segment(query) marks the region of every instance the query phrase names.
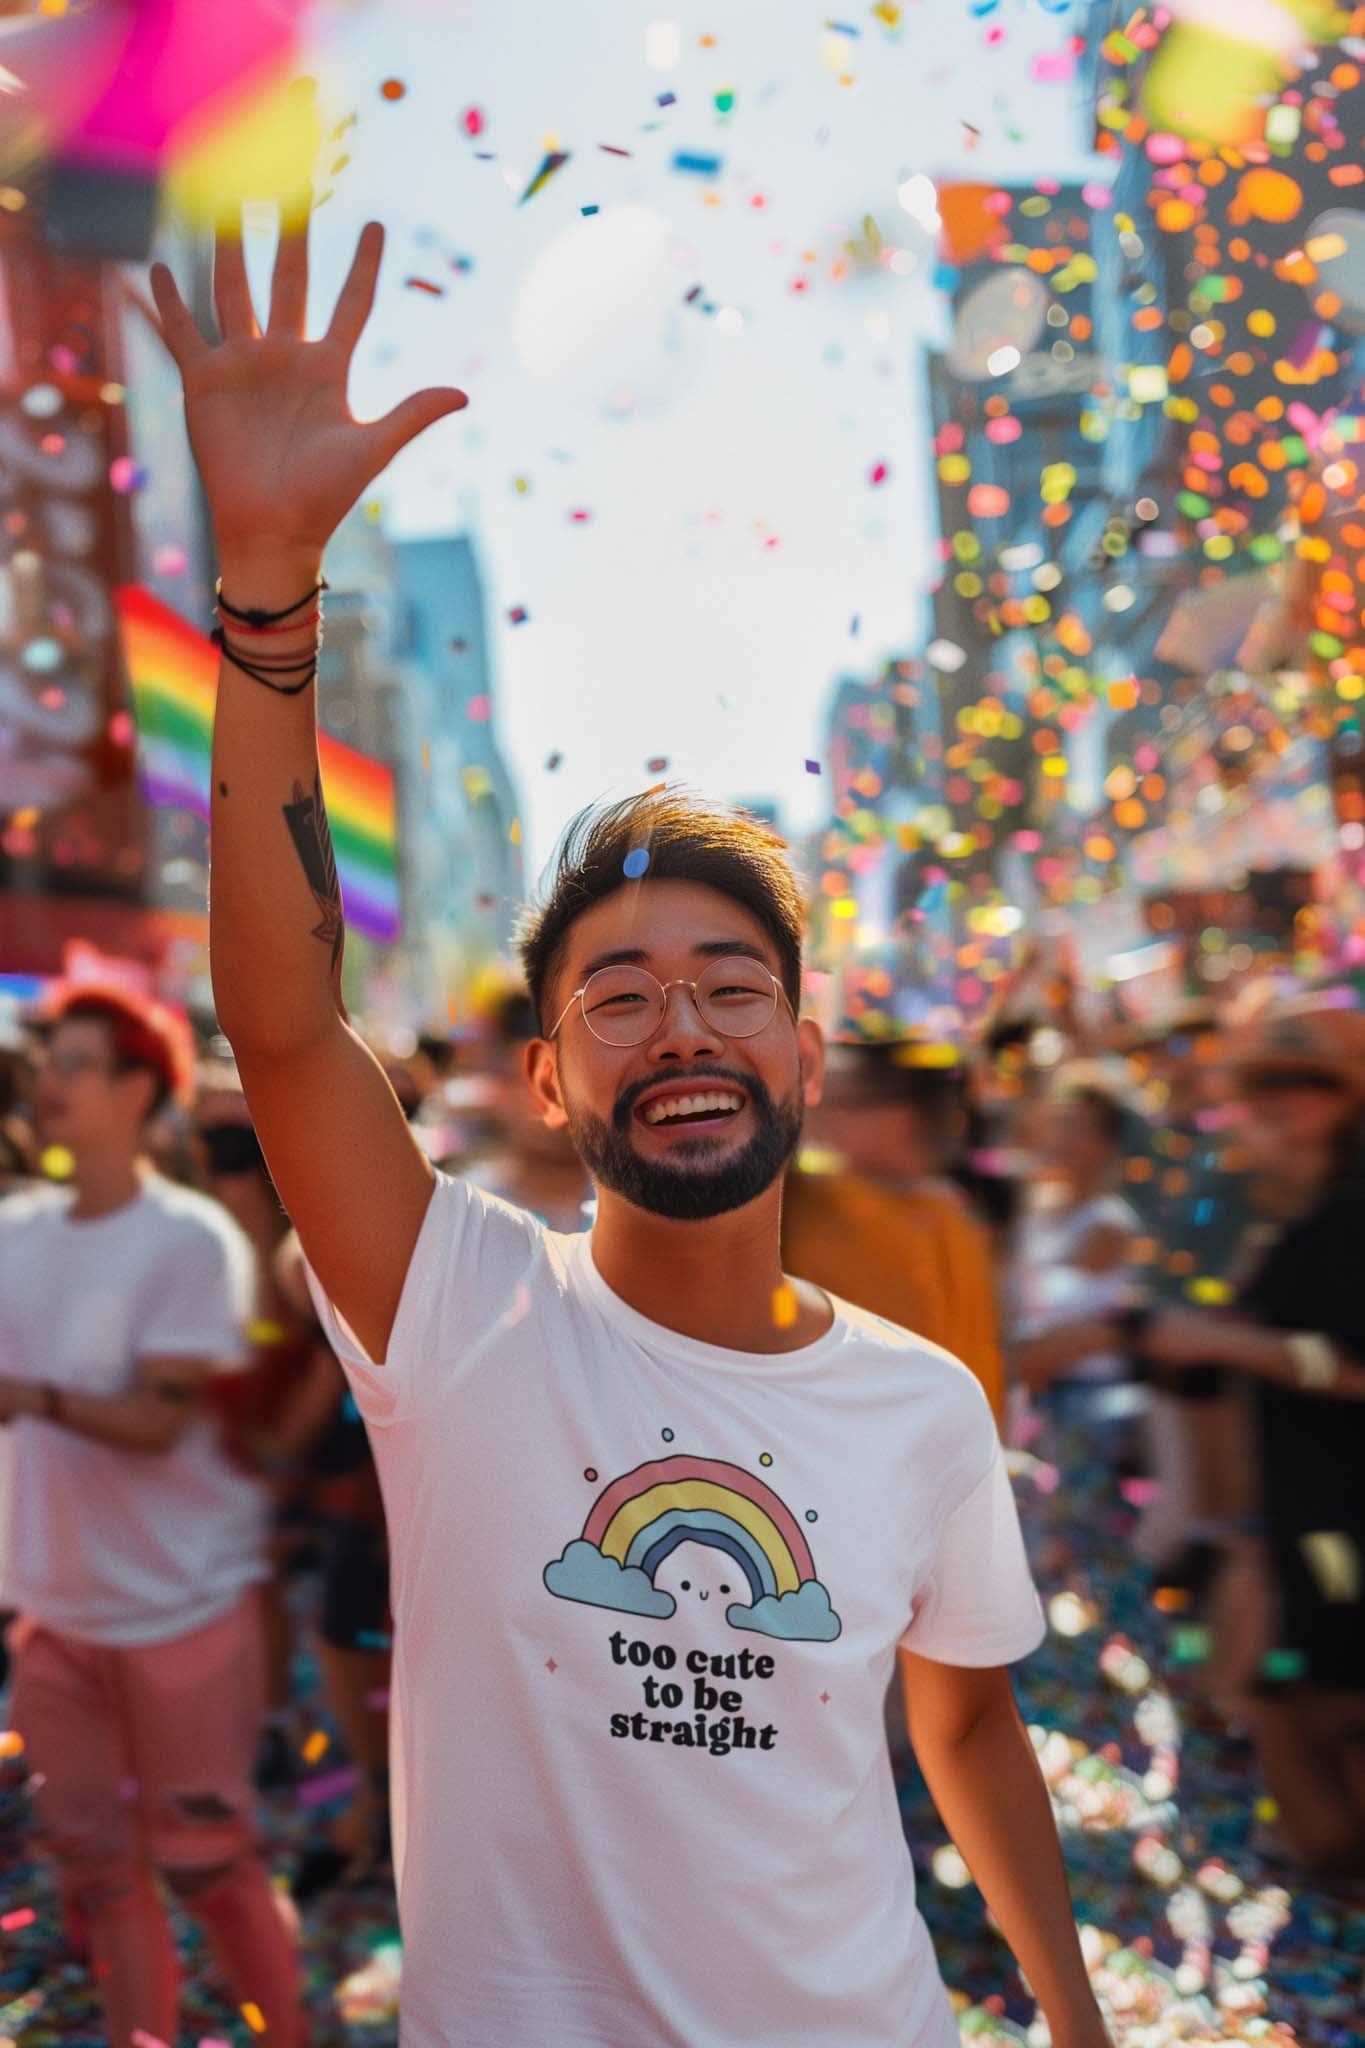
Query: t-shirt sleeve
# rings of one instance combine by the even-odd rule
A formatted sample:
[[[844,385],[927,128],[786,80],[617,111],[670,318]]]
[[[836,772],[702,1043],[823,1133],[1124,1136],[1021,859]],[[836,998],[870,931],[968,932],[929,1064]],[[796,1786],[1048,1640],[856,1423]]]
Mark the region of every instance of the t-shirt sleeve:
[[[465,1182],[438,1171],[423,1222],[407,1269],[384,1361],[376,1363],[326,1292],[304,1253],[304,1273],[323,1331],[345,1372],[357,1407],[367,1423],[383,1427],[421,1416],[464,1370],[503,1317],[525,1312],[532,1269],[544,1232],[535,1218]]]
[[[250,1347],[247,1331],[255,1301],[255,1255],[249,1240],[225,1212],[220,1218],[195,1218],[168,1240],[167,1255],[158,1265],[136,1344],[139,1356],[185,1356],[206,1359],[223,1369],[238,1369],[249,1361]]]
[[[1007,1664],[1035,1650],[1046,1634],[1046,1625],[1025,1554],[1015,1501],[1004,1459],[997,1442],[988,1469],[943,1524],[930,1572],[914,1598],[912,1622],[901,1639],[901,1647],[935,1661],[974,1667]]]

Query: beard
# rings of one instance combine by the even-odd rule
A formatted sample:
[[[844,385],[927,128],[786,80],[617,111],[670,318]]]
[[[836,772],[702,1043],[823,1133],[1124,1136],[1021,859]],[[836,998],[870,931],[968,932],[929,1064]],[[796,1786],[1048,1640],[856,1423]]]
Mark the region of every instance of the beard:
[[[758,1077],[714,1068],[679,1078],[704,1082],[730,1082],[744,1091],[758,1128],[737,1153],[717,1159],[721,1141],[703,1129],[674,1148],[690,1162],[685,1165],[643,1157],[632,1140],[634,1104],[651,1088],[659,1086],[659,1076],[637,1083],[620,1096],[609,1121],[565,1103],[570,1131],[580,1155],[594,1179],[635,1206],[670,1220],[704,1220],[742,1207],[766,1191],[784,1170],[799,1145],[804,1115],[799,1084],[794,1098],[778,1104]]]

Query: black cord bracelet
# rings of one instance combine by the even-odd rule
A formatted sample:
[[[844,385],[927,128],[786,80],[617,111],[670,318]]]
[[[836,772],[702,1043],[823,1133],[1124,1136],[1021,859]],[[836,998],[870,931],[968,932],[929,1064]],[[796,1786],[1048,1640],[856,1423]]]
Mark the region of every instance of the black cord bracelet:
[[[221,578],[215,584],[216,609],[222,614],[241,623],[257,628],[277,623],[316,600],[320,593],[327,591],[330,587],[325,578],[320,576],[304,597],[276,612],[268,612],[257,608],[241,609],[234,606],[223,596]]]
[[[250,663],[234,650],[219,627],[210,637],[219,647],[223,657],[245,674],[278,694],[291,695],[300,693],[317,677],[318,659],[316,654],[303,662],[279,666],[276,672],[280,674],[298,674],[301,678],[297,683],[287,684],[273,681],[270,674]]]

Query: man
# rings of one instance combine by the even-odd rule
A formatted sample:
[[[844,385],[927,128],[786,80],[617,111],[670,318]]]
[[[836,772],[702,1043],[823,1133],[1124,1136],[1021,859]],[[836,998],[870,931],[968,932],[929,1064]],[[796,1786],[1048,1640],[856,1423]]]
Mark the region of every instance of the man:
[[[405,2048],[675,2048],[950,2048],[957,2030],[919,1918],[882,1740],[881,1699],[900,1645],[916,1746],[941,1810],[1046,2010],[1056,2048],[1099,2048],[1105,2037],[1080,1955],[1048,1800],[1003,1667],[1042,1634],[988,1404],[957,1362],[781,1273],[780,1182],[822,1072],[819,1030],[799,1018],[801,901],[778,844],[755,821],[665,795],[581,821],[521,951],[540,1026],[525,1067],[543,1117],[572,1133],[600,1194],[594,1231],[567,1237],[431,1168],[341,1003],[342,908],[317,771],[314,696],[318,574],[327,537],[380,467],[463,395],[432,390],[364,427],[346,409],[347,369],[373,300],[383,235],[369,226],[324,340],[305,344],[306,238],[286,233],[275,266],[268,330],[257,336],[239,241],[222,239],[215,271],[222,346],[203,340],[164,267],[152,279],[219,545],[224,646],[214,739],[212,953],[215,996],[272,1173],[312,1266],[314,1296],[374,1437],[394,1555],[394,1853],[404,1936]]]
[[[238,2003],[256,2007],[266,2048],[292,2048],[301,2040],[296,1949],[256,1846],[249,1772],[264,1694],[264,1649],[257,1587],[267,1573],[264,1494],[227,1456],[205,1404],[209,1379],[241,1361],[252,1286],[251,1248],[219,1205],[152,1172],[145,1155],[146,1127],[188,1077],[166,1014],[120,993],[75,990],[60,1003],[38,1066],[35,1107],[42,1139],[71,1153],[70,1185],[39,1185],[0,1202],[0,1421],[11,1425],[10,1480],[0,1524],[0,1598],[19,1613],[9,1635],[16,1662],[12,1715],[30,1773],[39,1829],[56,1861],[68,1926],[87,1937],[111,2048],[178,2034],[179,1971],[158,1877],[203,1924]]]

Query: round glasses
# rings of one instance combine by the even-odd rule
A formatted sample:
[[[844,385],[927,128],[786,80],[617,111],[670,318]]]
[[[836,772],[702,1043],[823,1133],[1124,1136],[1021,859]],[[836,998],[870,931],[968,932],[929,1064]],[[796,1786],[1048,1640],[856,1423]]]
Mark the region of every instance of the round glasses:
[[[745,1038],[761,1032],[774,1016],[779,996],[792,1008],[785,990],[764,963],[742,956],[726,956],[711,962],[695,982],[680,978],[664,984],[643,968],[625,965],[600,968],[571,997],[547,1036],[553,1039],[574,1003],[580,1002],[585,1023],[598,1039],[617,1048],[638,1044],[653,1036],[664,1020],[669,989],[686,987],[706,1028],[726,1038]]]

